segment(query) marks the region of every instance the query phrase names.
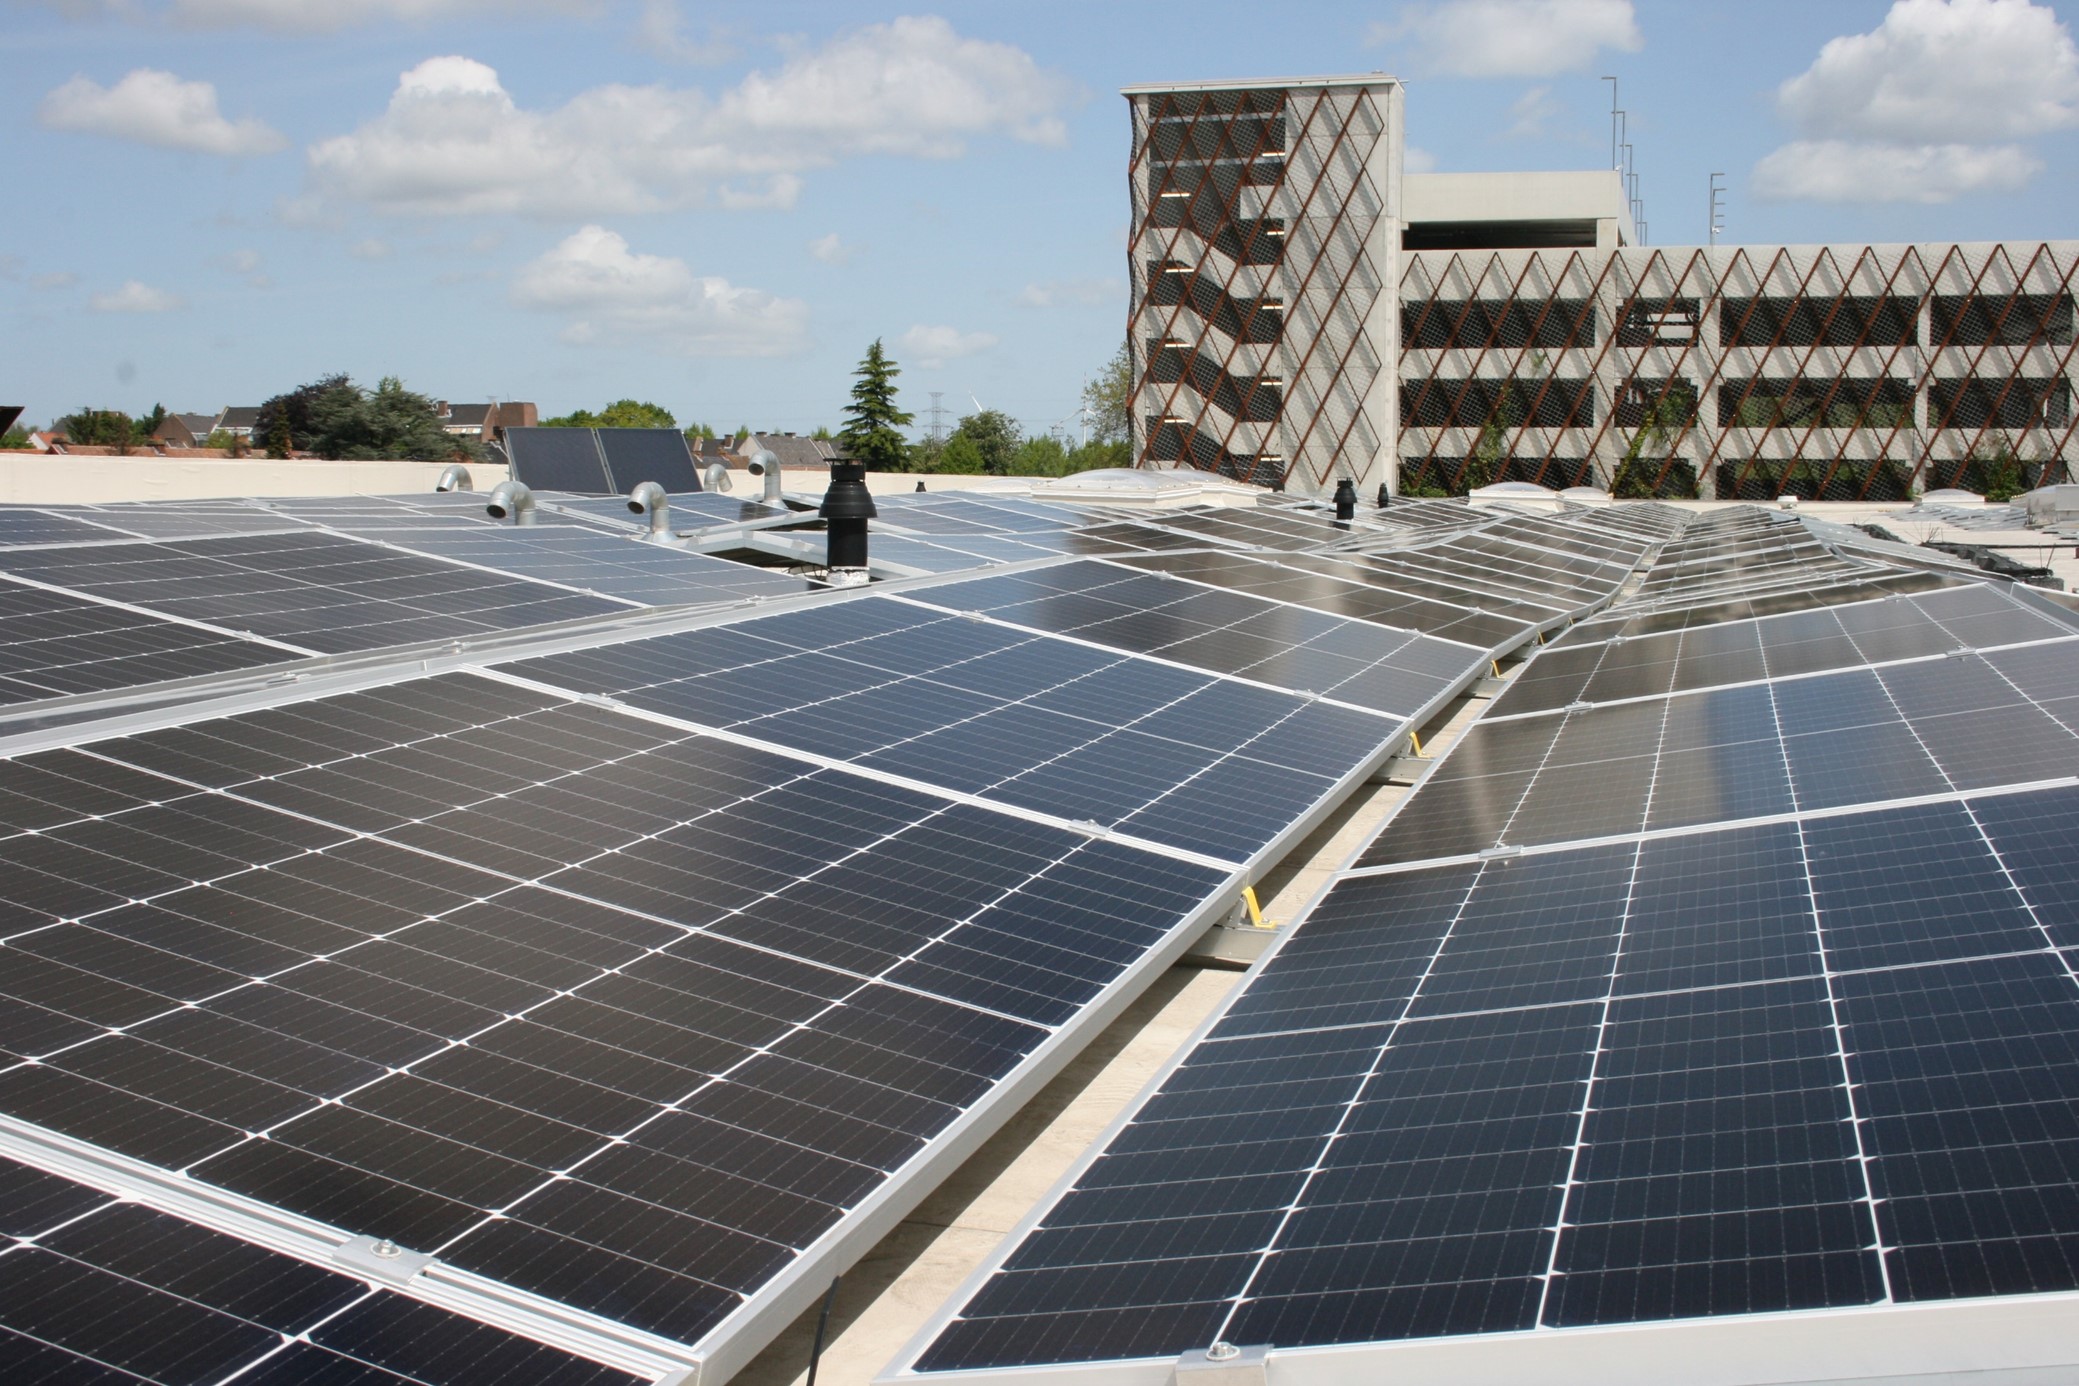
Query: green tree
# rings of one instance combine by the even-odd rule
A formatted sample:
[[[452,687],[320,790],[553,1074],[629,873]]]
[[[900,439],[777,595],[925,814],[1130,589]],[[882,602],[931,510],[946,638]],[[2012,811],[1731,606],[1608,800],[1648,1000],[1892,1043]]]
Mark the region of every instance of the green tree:
[[[0,436],[0,449],[26,449],[31,447],[28,429],[18,426],[8,428],[4,434]]]
[[[1092,440],[1068,452],[1065,474],[1097,469],[1130,467],[1132,463],[1130,442],[1124,437],[1114,440]]]
[[[846,422],[836,440],[844,454],[865,465],[868,471],[903,471],[909,455],[908,443],[898,430],[912,422],[912,416],[898,407],[894,380],[900,373],[898,366],[885,355],[881,340],[876,338],[853,373],[856,379],[850,393],[851,402],[844,411]]]
[[[155,403],[149,413],[138,418],[133,425],[134,437],[140,441],[150,439],[155,433],[166,417],[167,413],[162,403]]]
[[[2028,466],[2018,454],[2009,440],[1997,436],[1974,447],[1960,476],[1964,487],[1979,493],[1989,502],[2006,502],[2016,495],[2031,489]]]
[[[541,427],[566,427],[665,428],[676,427],[676,419],[667,409],[650,402],[624,398],[612,402],[596,413],[582,408],[565,415],[542,420]]]
[[[200,444],[207,448],[228,450],[234,458],[244,456],[250,451],[249,441],[241,434],[227,430],[216,429]]]
[[[271,459],[288,459],[294,450],[294,439],[286,412],[275,417],[265,436],[266,455]],[[317,438],[316,431],[317,425],[313,421],[311,434],[306,440],[307,445],[315,445]],[[324,407],[322,398],[319,407]]]
[[[384,377],[373,392],[350,385],[321,396],[314,410],[316,437],[310,450],[325,458],[350,460],[409,459],[430,461],[477,460],[483,455],[478,444],[446,432],[431,398],[405,388],[397,377]]]
[[[1123,341],[1111,359],[1094,378],[1086,383],[1082,393],[1082,405],[1087,412],[1092,440],[1100,442],[1126,442],[1130,437],[1129,409],[1132,384],[1132,361],[1129,345]]]
[[[984,473],[987,469],[983,453],[972,438],[956,432],[940,447],[931,470],[937,473],[963,475]]]
[[[317,434],[315,412],[321,400],[332,394],[354,388],[344,372],[336,372],[265,400],[259,408],[251,436],[266,446],[272,456],[287,456],[291,450],[313,450]]]
[[[984,409],[959,421],[953,437],[966,439],[973,444],[983,459],[983,470],[993,475],[1004,475],[1009,473],[1013,457],[1021,441],[1015,422],[1001,411]]]
[[[1668,467],[1670,484],[1678,493],[1684,489],[1684,472],[1687,477],[1687,491],[1693,495],[1695,487],[1694,469],[1678,459],[1669,459],[1668,450],[1695,418],[1697,402],[1695,385],[1687,381],[1675,380],[1649,402],[1640,426],[1635,430],[1611,481],[1612,495],[1627,499],[1650,498],[1658,494],[1660,472],[1672,461],[1674,465]]]
[[[1493,410],[1483,424],[1471,456],[1467,458],[1460,476],[1459,488],[1464,493],[1492,484],[1496,479],[1499,469],[1508,459],[1509,436],[1523,417],[1514,381],[1504,381]]]
[[[125,448],[131,445],[134,437],[134,423],[123,411],[83,408],[58,420],[54,427],[68,442],[84,446],[106,446]]]
[[[1058,439],[1050,436],[1027,437],[1018,447],[1010,460],[1009,475],[1058,478],[1075,469],[1071,463],[1071,454]]]
[[[695,422],[686,426],[683,430],[684,435],[691,441],[712,440],[717,437],[715,430],[710,426],[704,423]]]

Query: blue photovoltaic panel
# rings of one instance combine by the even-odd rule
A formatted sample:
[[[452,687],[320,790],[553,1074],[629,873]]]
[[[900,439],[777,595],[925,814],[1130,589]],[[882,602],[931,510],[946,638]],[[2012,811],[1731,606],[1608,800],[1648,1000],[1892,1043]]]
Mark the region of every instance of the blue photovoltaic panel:
[[[2069,844],[2079,824],[2079,764],[2054,697],[2079,669],[2079,643],[2001,593],[1966,588],[1733,626],[1707,621],[1605,647],[1562,645],[1527,666],[1523,707],[1562,705],[1597,678],[1634,700],[1476,723],[1377,840],[1263,962],[1208,1032],[903,1369],[923,1375],[1176,1355],[1218,1340],[1277,1349],[2079,1291],[2079,1166],[2070,1118],[2079,1094],[2079,994]],[[1740,582],[1694,575],[1659,585],[1657,601]],[[1765,683],[1779,648],[1798,672]],[[2039,641],[1986,655],[1931,652]],[[1718,614],[1746,621],[1755,603],[1738,599]]]
[[[180,1381],[262,1383],[352,1382],[359,1386],[481,1386],[516,1378],[551,1386],[635,1386],[636,1377],[130,1202],[121,1202],[72,1181],[0,1158],[0,1234],[19,1239],[0,1248],[0,1358],[11,1380],[49,1382]]]
[[[1397,722],[1328,703],[1146,661],[905,602],[878,598],[515,663],[512,672],[856,765],[1238,862],[1257,852],[1398,732]]]
[[[668,493],[699,493],[703,489],[687,438],[675,428],[597,428],[598,447],[605,461],[611,489],[624,494],[645,482],[655,482]]]
[[[615,491],[593,429],[577,428],[516,427],[505,430],[505,442],[513,478],[534,489],[596,495]]]
[[[0,551],[0,568],[12,575],[103,599],[274,639],[310,652],[337,653],[489,633],[625,610],[627,604],[497,573],[464,567],[337,535],[313,532],[176,541]]]
[[[1227,883],[1226,872],[471,676],[450,675],[0,762],[10,834],[0,838],[0,1112],[354,1234],[387,1238],[506,1284],[688,1344],[707,1335],[826,1234]]]

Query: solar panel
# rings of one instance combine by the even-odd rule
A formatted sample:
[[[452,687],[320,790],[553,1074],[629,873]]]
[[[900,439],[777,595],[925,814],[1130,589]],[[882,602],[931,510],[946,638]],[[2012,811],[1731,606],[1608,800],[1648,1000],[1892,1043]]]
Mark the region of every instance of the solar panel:
[[[36,587],[0,582],[0,703],[17,703],[258,667],[296,658],[296,651],[224,631]]]
[[[0,991],[11,999],[0,1047],[39,1062],[0,1070],[0,1121],[0,1140],[30,1130],[59,1134],[346,1235],[385,1237],[469,1272],[671,1343],[692,1344],[733,1316],[1012,1075],[1036,1069],[1057,1028],[1186,940],[1181,927],[1229,887],[1229,871],[507,685],[451,675],[5,761],[0,778],[34,813],[35,830],[7,839]]]
[[[1466,646],[1185,581],[1084,561],[1017,575],[1007,575],[917,591],[908,599],[946,609],[974,613],[1029,630],[1066,635],[1129,653],[1152,654],[1201,670],[1229,673],[1293,691],[1316,694],[1371,710],[1406,716],[1428,704],[1461,678],[1478,656]]]
[[[127,543],[0,551],[0,570],[14,577],[157,613],[271,639],[307,652],[336,653],[430,640],[450,639],[626,610],[627,604],[319,533],[304,532],[159,543]]]
[[[1402,720],[1048,637],[1039,632],[881,596],[844,605],[737,621],[725,630],[656,637],[513,663],[514,674],[614,698],[636,708],[724,728],[795,750],[1240,862],[1263,850],[1340,777],[1402,734]],[[1456,677],[1463,679],[1472,660],[1462,651]]]
[[[1527,666],[1541,702],[1605,676],[1639,643],[1655,675],[1614,703],[1479,721],[1139,1105],[882,1378],[966,1380],[1001,1368],[1104,1363],[1108,1380],[1165,1370],[1221,1340],[1365,1380],[1403,1374],[1520,1379],[1593,1368],[1600,1380],[1673,1380],[1706,1354],[1738,1361],[1742,1378],[1807,1379],[1823,1332],[1865,1376],[1924,1372],[1931,1339],[1898,1306],[1996,1296],[2012,1337],[1935,1326],[1957,1369],[2024,1361],[2054,1375],[2074,1365],[2062,1325],[2079,1284],[2079,1181],[2064,1140],[2079,1082],[2079,988],[2064,924],[2079,887],[2068,849],[2079,784],[2070,733],[2032,695],[2079,666],[2079,646],[2000,594],[1972,591],[1827,610],[1842,668],[1671,692],[1672,668],[1766,654],[1768,640],[1666,638],[1557,648]],[[1973,608],[1998,629],[2042,642],[1988,656],[1913,653],[1971,630]],[[1674,1336],[1567,1350],[1532,1334],[1688,1320]],[[1793,1311],[1838,1311],[1807,1334]],[[1741,1336],[1701,1327],[1734,1318]]]
[[[0,546],[7,547],[105,540],[113,537],[109,530],[69,515],[46,510],[21,507],[0,507]]]
[[[505,430],[505,441],[512,477],[533,489],[596,495],[613,493],[615,489],[594,430],[577,428],[515,427]]]
[[[695,534],[711,528],[793,517],[797,514],[781,506],[769,506],[759,501],[735,498],[718,492],[670,493],[668,514],[675,534]],[[631,513],[624,497],[585,497],[550,495],[537,497],[552,507],[551,513],[575,515],[623,530],[647,529],[647,518]]]
[[[759,569],[675,547],[638,542],[631,536],[572,526],[535,526],[424,531],[390,534],[385,541],[390,546],[587,594],[647,605],[734,602],[753,598],[795,595],[811,590],[810,583],[778,571]]]
[[[611,1386],[643,1379],[569,1354],[133,1202],[119,1201],[77,1182],[0,1158],[0,1233],[17,1240],[0,1249],[0,1355],[15,1380],[88,1382],[120,1380],[282,1382],[340,1381],[458,1386],[501,1378],[575,1386]]]
[[[453,673],[307,700],[274,692],[262,707],[0,761],[0,933],[1,1052],[33,1061],[0,1068],[0,1146],[31,1157],[51,1144],[261,1218],[298,1218],[320,1257],[344,1239],[383,1237],[438,1258],[429,1291],[445,1307],[485,1312],[474,1275],[579,1329],[578,1347],[634,1340],[650,1362],[738,1362],[797,1307],[816,1259],[875,1235],[866,1212],[961,1154],[982,1117],[1051,1073],[1068,1035],[1106,1016],[1238,890],[1241,873],[1355,784],[1401,734],[1404,720],[894,597],[872,595],[512,661],[498,680]],[[1246,636],[1344,661],[1378,629],[1251,601]],[[1478,673],[1478,652],[1395,635],[1427,681]]]
[[[596,430],[599,450],[604,459],[611,490],[625,494],[643,482],[655,482],[668,493],[697,493],[703,490],[689,442],[677,428],[601,428]]]

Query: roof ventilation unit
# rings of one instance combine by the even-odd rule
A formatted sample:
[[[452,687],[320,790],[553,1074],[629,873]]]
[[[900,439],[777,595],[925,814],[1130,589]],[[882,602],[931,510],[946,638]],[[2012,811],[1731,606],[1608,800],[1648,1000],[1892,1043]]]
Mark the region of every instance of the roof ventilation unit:
[[[511,515],[516,525],[529,526],[537,523],[536,503],[531,490],[522,482],[508,480],[498,484],[489,495],[485,511],[492,519],[503,519]]]
[[[669,504],[666,491],[655,481],[643,481],[628,492],[627,505],[631,513],[647,516],[648,528],[647,539],[652,542],[670,542],[674,537],[669,516]]]
[[[827,539],[826,562],[829,582],[834,586],[859,586],[868,582],[868,520],[878,514],[864,481],[865,464],[853,461],[833,461],[830,465],[831,481],[818,512],[826,522]]]

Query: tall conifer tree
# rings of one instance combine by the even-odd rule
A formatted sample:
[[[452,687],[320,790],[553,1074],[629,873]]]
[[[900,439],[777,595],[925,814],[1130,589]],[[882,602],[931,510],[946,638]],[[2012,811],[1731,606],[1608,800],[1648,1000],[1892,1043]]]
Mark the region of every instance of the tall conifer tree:
[[[897,407],[894,379],[900,372],[896,364],[885,355],[880,338],[874,341],[854,374],[857,378],[845,413],[846,423],[837,440],[844,453],[873,471],[904,471],[908,460],[908,444],[897,429],[912,422],[912,416]]]

